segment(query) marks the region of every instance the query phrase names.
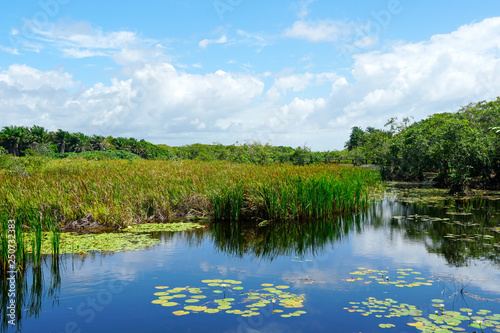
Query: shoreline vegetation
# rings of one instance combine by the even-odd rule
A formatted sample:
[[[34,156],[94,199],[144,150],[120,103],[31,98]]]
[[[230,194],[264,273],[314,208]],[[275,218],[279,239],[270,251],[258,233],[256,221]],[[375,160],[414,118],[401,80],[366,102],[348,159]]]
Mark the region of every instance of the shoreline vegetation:
[[[46,159],[28,174],[0,172],[0,208],[9,218],[22,221],[26,226],[37,225],[42,220],[57,224],[62,228],[73,229],[93,227],[111,227],[120,229],[133,224],[148,222],[159,222],[180,219],[211,219],[223,221],[233,221],[253,219],[259,221],[270,220],[277,221],[330,218],[339,214],[354,212],[366,206],[370,189],[380,186],[380,175],[373,170],[323,164],[301,167],[288,164],[259,165],[251,164],[240,164],[222,161],[204,162],[185,160],[180,162],[148,160],[71,160]]]
[[[350,137],[345,146],[349,155],[356,159],[368,159],[381,166],[382,175],[385,180],[403,180],[407,181],[433,179],[437,187],[449,189],[450,193],[462,196],[474,194],[473,189],[500,189],[500,132],[498,128],[500,124],[500,97],[493,101],[473,103],[461,108],[456,112],[447,112],[435,114],[413,124],[411,117],[402,119],[392,118],[386,124],[386,129],[382,129],[353,127]]]
[[[52,159],[38,156],[38,165],[27,172],[0,172],[0,272],[8,272],[10,237],[8,222],[15,221],[15,256],[19,271],[25,270],[29,257],[35,269],[41,266],[42,249],[51,248],[55,259],[66,244],[66,236],[61,237],[61,231],[83,230],[87,232],[112,229],[127,232],[137,224],[171,222],[176,220],[213,221],[222,224],[250,220],[259,223],[311,220],[325,220],[343,214],[351,214],[367,207],[370,193],[381,187],[380,173],[368,168],[358,168],[328,164],[301,166],[290,164],[257,165],[220,161],[207,162],[186,160],[180,161],[147,160],[141,159],[119,160]]]

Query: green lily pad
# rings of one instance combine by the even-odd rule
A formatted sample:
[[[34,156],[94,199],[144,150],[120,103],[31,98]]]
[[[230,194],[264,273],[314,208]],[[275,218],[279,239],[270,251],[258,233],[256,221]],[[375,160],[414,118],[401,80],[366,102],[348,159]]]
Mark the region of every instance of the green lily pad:
[[[179,310],[180,311],[176,311],[172,312],[173,314],[177,316],[181,316],[189,314],[191,312],[187,311]]]
[[[184,302],[187,303],[196,303],[200,301],[199,299],[188,299]]]
[[[160,304],[163,306],[166,307],[171,307],[179,305],[179,303],[173,302],[165,302]]]

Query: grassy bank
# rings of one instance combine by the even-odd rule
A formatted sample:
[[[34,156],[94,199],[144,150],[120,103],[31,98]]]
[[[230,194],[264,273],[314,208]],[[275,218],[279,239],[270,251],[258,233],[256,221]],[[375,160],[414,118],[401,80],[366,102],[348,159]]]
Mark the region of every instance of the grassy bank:
[[[49,246],[55,255],[59,254],[62,240],[59,231],[65,228],[112,227],[121,228],[143,222],[160,222],[182,218],[205,218],[223,222],[252,219],[259,223],[268,220],[278,221],[322,219],[359,210],[367,204],[369,190],[379,185],[379,175],[371,170],[333,165],[296,166],[289,164],[270,165],[240,164],[225,162],[126,160],[92,160],[42,159],[33,166],[21,169],[4,169],[0,171],[1,270],[6,272],[8,249],[8,220],[15,220],[17,269],[24,269],[27,255],[31,256],[34,267],[39,267],[42,250]]]
[[[161,221],[192,216],[207,217],[223,220],[234,220],[252,218],[279,220],[322,218],[359,209],[366,204],[369,187],[378,185],[378,175],[365,169],[324,165],[301,167],[286,164],[265,166],[216,162],[203,162],[187,161],[175,162],[136,160],[132,161],[122,160],[92,161],[82,160],[49,160],[30,174],[20,174],[3,171],[0,175],[0,211],[29,226],[51,220],[63,226],[76,221],[94,222],[100,225],[119,227],[151,220]]]

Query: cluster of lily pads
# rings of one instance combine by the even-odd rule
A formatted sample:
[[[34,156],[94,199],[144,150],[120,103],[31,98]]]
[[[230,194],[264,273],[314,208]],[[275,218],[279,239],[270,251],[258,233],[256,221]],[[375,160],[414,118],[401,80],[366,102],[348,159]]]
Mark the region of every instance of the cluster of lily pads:
[[[460,325],[468,327],[481,329],[490,328],[494,332],[500,332],[500,314],[493,314],[488,310],[480,310],[475,313],[472,309],[466,308],[461,308],[460,311],[446,311],[444,308],[444,301],[439,299],[432,299],[433,304],[438,310],[424,318],[423,312],[413,305],[398,302],[389,298],[383,300],[379,300],[373,297],[369,297],[366,301],[360,302],[349,302],[350,306],[343,308],[349,312],[355,312],[365,316],[373,315],[377,318],[386,319],[404,317],[412,317],[412,320],[406,324],[424,332],[457,332],[466,331],[466,328],[458,326]],[[385,328],[392,328],[397,325],[390,323],[380,323],[378,327]]]
[[[481,310],[475,311],[469,308],[461,308],[460,311],[447,311],[443,299],[431,299],[432,305],[437,310],[425,317],[422,311],[415,306],[405,303],[400,303],[394,299],[388,298],[381,300],[374,297],[369,297],[365,301],[359,302],[349,302],[350,306],[343,308],[349,312],[358,313],[364,316],[374,316],[384,321],[391,318],[408,317],[413,319],[406,324],[424,332],[455,332],[466,331],[466,327],[484,329],[490,327],[493,332],[500,332],[500,314],[492,314],[490,310]],[[351,279],[345,279],[350,282],[363,281],[368,284],[376,280],[379,284],[392,285],[399,287],[412,287],[432,285],[434,281],[423,278],[420,272],[417,272],[412,269],[398,269],[391,278],[388,270],[377,270],[360,267],[356,271],[349,273],[358,277]],[[390,323],[380,323],[379,328],[394,328],[396,324]],[[405,282],[409,276],[415,280],[410,283]]]
[[[186,223],[178,222],[180,223],[142,224],[131,226],[126,229],[129,232],[90,234],[60,233],[59,253],[76,253],[83,254],[90,251],[113,252],[134,251],[143,250],[158,244],[159,240],[151,237],[146,232],[163,231],[169,231],[171,232],[193,230],[199,228],[205,228],[204,225],[193,223]],[[52,241],[52,232],[42,232],[41,254],[53,254]],[[34,233],[29,233],[25,235],[28,245],[34,237]]]
[[[415,306],[404,303],[399,304],[396,300],[389,298],[383,300],[379,300],[373,297],[369,297],[367,301],[361,302],[348,302],[352,306],[349,308],[347,307],[343,308],[349,312],[357,312],[364,316],[375,315],[376,318],[383,318],[381,317],[389,318],[407,316],[422,316],[422,311],[418,310]]]
[[[396,183],[387,182],[389,191],[397,196],[397,201],[407,203],[421,203],[425,204],[450,199],[451,196],[448,194],[448,190],[435,188],[417,187],[412,187],[411,190],[406,188],[400,188],[393,186],[398,184]]]
[[[500,233],[500,228],[495,227],[481,229],[481,234],[471,229],[471,232],[467,233],[454,234],[450,233],[446,234],[444,237],[450,240],[460,242],[476,242],[478,241],[485,246],[490,246],[500,248],[500,244],[497,240],[499,238],[489,234],[487,232],[494,234],[495,233]],[[461,220],[452,220],[448,218],[431,217],[427,215],[416,215],[400,216],[394,216],[391,218],[398,220],[407,219],[405,220],[416,222],[434,222],[443,223],[456,226],[461,227],[461,230],[468,230],[463,228],[476,228],[480,225],[478,223],[459,221]],[[449,211],[445,214],[452,215],[463,215],[461,216],[472,215],[472,213],[466,212],[451,212]]]
[[[386,270],[380,270],[370,269],[363,267],[359,267],[358,270],[349,273],[349,274],[357,277],[344,280],[348,282],[362,281],[368,284],[374,282],[383,285],[393,285],[396,287],[407,287],[407,288],[423,286],[431,286],[434,281],[421,277],[421,273],[409,268],[405,269],[397,269],[397,271],[390,274],[390,272]]]
[[[213,280],[201,280],[207,286],[201,288],[183,287],[170,288],[167,286],[157,286],[156,289],[165,290],[153,294],[159,298],[152,301],[153,304],[158,304],[165,307],[182,307],[182,309],[171,312],[178,317],[192,313],[203,313],[212,314],[221,312],[248,317],[260,315],[260,309],[267,307],[272,307],[272,314],[279,314],[282,318],[299,317],[307,312],[295,309],[303,307],[303,303],[305,299],[304,295],[298,295],[285,290],[291,287],[284,285],[279,285],[275,286],[269,283],[263,283],[261,289],[245,291],[241,281],[231,280],[211,279]],[[214,298],[218,295],[223,298]],[[198,303],[202,305],[192,305]],[[206,294],[202,294],[205,290]]]

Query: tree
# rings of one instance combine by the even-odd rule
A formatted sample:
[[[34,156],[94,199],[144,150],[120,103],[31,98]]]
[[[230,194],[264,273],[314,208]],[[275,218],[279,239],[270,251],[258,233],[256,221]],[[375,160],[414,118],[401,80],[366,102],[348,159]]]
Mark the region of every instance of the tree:
[[[104,151],[109,150],[113,147],[109,139],[99,135],[94,135],[90,138],[90,142],[92,149],[93,150],[100,151]]]
[[[363,141],[363,136],[364,138],[365,132],[359,127],[356,126],[352,128],[352,129],[349,140],[345,143],[345,148],[347,148],[349,152],[350,151],[362,145]]]
[[[20,156],[24,141],[27,137],[28,132],[28,128],[20,126],[5,126],[0,133],[0,141],[5,148],[8,149],[9,153],[15,156]]]
[[[77,153],[79,153],[92,150],[91,138],[84,134],[79,132],[78,132],[71,135],[69,143],[69,149],[66,147],[69,152],[71,150]]]
[[[412,115],[411,117],[406,117],[400,122],[398,122],[398,118],[394,117],[390,118],[384,126],[385,127],[390,126],[390,131],[394,134],[398,134],[402,132],[410,126],[413,119]]]
[[[66,151],[66,145],[70,142],[72,135],[68,132],[61,129],[57,129],[59,130],[53,134],[53,141],[56,143],[59,150],[59,153],[65,153]]]
[[[38,144],[42,144],[49,143],[50,139],[50,134],[45,128],[40,126],[34,125],[29,129],[29,133],[28,135],[32,144],[34,143]]]

